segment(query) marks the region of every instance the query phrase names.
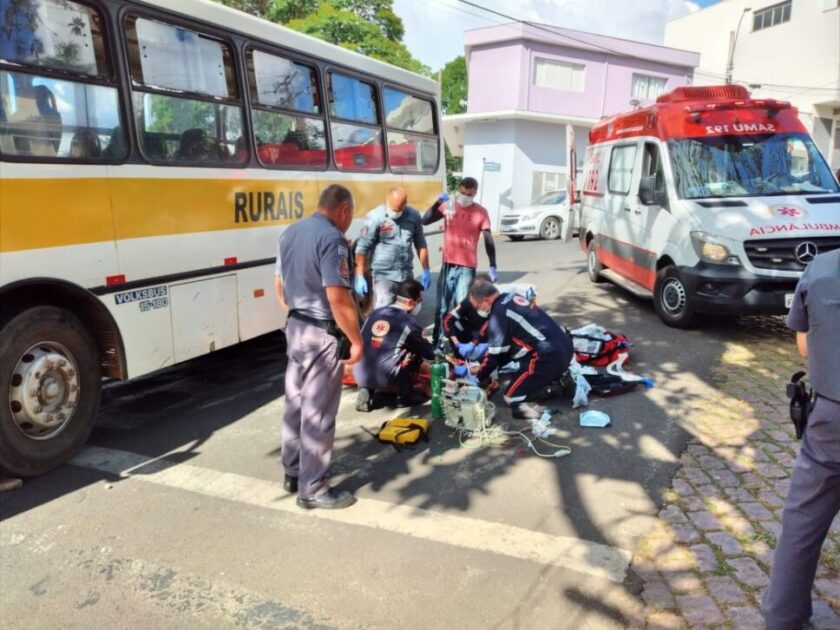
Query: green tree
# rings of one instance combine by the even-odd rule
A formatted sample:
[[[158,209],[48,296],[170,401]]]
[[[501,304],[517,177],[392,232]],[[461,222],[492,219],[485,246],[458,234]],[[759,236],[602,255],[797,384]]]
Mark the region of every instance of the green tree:
[[[287,26],[293,29],[385,62],[419,73],[430,75],[430,69],[414,58],[403,43],[404,27],[401,19],[393,11],[393,0],[216,0],[222,3]]]
[[[446,64],[441,71],[441,106],[444,114],[456,114],[465,112],[468,87],[468,80],[466,64],[464,56],[459,56]]]

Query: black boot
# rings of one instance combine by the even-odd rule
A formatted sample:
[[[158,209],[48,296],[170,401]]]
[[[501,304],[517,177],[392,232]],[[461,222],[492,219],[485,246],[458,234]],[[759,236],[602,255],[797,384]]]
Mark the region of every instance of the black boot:
[[[369,412],[372,410],[373,396],[373,390],[369,389],[370,388],[359,387],[355,409],[360,412]]]
[[[350,493],[344,490],[339,491],[331,487],[324,493],[315,497],[305,498],[298,496],[297,501],[298,506],[305,509],[341,509],[352,506],[356,501],[356,498]]]

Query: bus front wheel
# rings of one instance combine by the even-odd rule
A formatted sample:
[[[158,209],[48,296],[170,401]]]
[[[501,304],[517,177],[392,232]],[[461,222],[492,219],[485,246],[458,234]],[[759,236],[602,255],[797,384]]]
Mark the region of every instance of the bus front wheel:
[[[9,320],[0,332],[0,470],[17,476],[30,477],[42,474],[66,461],[88,438],[97,414],[101,384],[101,367],[95,342],[80,320],[70,312],[53,306],[37,306],[23,311]]]

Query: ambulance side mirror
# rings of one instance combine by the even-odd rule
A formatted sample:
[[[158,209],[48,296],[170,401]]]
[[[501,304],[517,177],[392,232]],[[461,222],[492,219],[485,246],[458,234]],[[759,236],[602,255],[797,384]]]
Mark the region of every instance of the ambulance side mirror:
[[[642,204],[647,206],[655,204],[656,193],[655,192],[655,176],[651,175],[652,176],[646,176],[641,178],[639,189],[639,198]]]

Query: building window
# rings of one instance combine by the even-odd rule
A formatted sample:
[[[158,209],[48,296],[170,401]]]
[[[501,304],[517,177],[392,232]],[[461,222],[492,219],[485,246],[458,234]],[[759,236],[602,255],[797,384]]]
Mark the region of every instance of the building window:
[[[532,178],[532,203],[547,193],[563,190],[566,188],[566,173],[542,171],[534,171]]]
[[[584,66],[537,58],[534,67],[534,86],[576,92],[582,92],[584,88]]]
[[[753,30],[758,31],[789,21],[791,13],[791,0],[786,1],[754,12],[754,19]]]
[[[629,193],[636,152],[636,145],[626,145],[613,147],[608,177],[608,187],[610,192],[618,194],[625,194]]]
[[[637,74],[633,73],[632,82],[631,94],[633,98],[648,100],[653,100],[665,92],[667,82],[667,78]]]

